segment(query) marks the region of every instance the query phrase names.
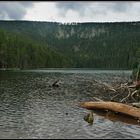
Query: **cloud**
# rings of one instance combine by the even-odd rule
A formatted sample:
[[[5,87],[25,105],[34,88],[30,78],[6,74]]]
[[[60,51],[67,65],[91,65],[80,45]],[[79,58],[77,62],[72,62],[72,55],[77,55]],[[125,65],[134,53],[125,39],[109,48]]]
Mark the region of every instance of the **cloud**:
[[[66,16],[67,13],[71,10],[76,12],[80,15],[78,16],[85,16],[98,14],[99,15],[105,15],[109,12],[123,13],[128,11],[131,7],[133,3],[129,2],[121,2],[117,1],[119,2],[58,2],[57,1],[56,6],[59,12],[60,17],[61,16]]]
[[[79,12],[77,13],[81,16],[85,15],[85,11],[88,6],[88,2],[87,1],[85,5],[84,2],[58,2],[57,1],[56,6],[61,17],[62,16],[66,16],[67,12],[71,10],[72,11],[74,11]]]
[[[140,21],[140,2],[118,1],[111,2],[111,1],[63,1],[56,2],[33,2],[34,6],[30,8],[28,7],[28,3],[24,5],[23,4],[21,5],[25,8],[26,6],[26,10],[23,10],[27,13],[26,14],[23,19],[25,20],[44,21],[48,21],[67,22],[108,22],[127,21]],[[2,11],[1,8],[0,6],[0,11]]]
[[[19,20],[23,18],[26,14],[26,10],[31,7],[33,7],[33,3],[31,2],[0,2],[0,19],[14,19]]]
[[[107,2],[109,3],[105,3],[101,6],[106,6],[106,10],[110,10],[116,12],[122,12],[122,13],[127,11],[132,8],[130,7],[134,4],[130,2],[109,2],[111,3]]]

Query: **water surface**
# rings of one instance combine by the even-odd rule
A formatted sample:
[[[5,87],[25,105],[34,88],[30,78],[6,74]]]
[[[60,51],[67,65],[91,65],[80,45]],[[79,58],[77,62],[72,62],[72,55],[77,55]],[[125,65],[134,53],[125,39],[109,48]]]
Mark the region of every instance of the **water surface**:
[[[89,69],[83,70],[77,69],[79,70],[70,69],[72,70],[58,69],[49,69],[45,70],[34,70],[12,71],[0,71],[0,138],[63,138],[61,139],[68,138],[109,138],[140,138],[140,125],[135,125],[129,124],[118,121],[112,121],[107,119],[102,116],[97,115],[95,116],[93,126],[84,121],[83,117],[87,112],[87,110],[78,107],[77,103],[81,101],[90,101],[96,92],[93,82],[94,79],[99,80],[110,83],[117,79],[121,81],[122,77],[125,79],[129,79],[131,71],[113,71],[95,70]],[[51,85],[55,80],[60,80],[60,87],[51,87]]]

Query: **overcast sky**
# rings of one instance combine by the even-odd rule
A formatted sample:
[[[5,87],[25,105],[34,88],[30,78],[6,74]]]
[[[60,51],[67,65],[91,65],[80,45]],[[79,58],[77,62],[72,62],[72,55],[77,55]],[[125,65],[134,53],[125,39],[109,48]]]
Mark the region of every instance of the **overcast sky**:
[[[39,2],[33,1],[23,1],[25,2],[20,1],[14,2],[10,1],[8,2],[0,1],[0,19],[3,20],[21,20],[46,21],[67,22],[101,22],[132,21],[140,21],[140,3],[139,1],[135,2],[131,1],[120,1],[122,2],[112,1],[88,1],[90,2],[84,1],[79,1],[74,2],[70,1],[57,1],[53,2],[41,1],[43,2],[37,1]]]

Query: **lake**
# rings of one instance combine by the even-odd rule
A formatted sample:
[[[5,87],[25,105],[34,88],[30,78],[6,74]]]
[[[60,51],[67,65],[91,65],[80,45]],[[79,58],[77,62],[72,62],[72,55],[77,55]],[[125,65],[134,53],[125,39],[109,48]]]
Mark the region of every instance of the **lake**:
[[[77,104],[82,101],[91,101],[94,96],[96,88],[92,81],[95,79],[110,83],[117,79],[121,82],[122,78],[126,80],[130,78],[131,71],[121,70],[109,70],[75,69],[44,69],[42,70],[18,70],[0,71],[0,138],[33,138],[64,139],[70,138],[73,139],[78,139],[82,138],[86,139],[97,138],[140,138],[140,125],[136,125],[124,123],[119,121],[112,121],[101,116],[96,114],[94,120],[93,125],[89,124],[83,120],[84,116],[88,111],[84,109],[78,107]],[[50,86],[57,80],[61,81],[59,87],[54,87]]]

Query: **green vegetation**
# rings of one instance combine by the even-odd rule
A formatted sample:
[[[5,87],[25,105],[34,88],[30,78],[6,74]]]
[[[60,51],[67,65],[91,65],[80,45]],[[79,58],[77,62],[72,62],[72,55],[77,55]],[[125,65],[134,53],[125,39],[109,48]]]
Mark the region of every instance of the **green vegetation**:
[[[119,69],[132,69],[134,64],[139,61],[140,51],[140,42],[139,38],[140,34],[140,22],[131,22],[109,23],[80,23],[62,24],[54,22],[44,22],[22,21],[0,21],[0,68],[4,67],[7,68],[38,68],[61,67],[66,67],[89,68],[96,68]]]
[[[15,34],[7,32],[0,30],[0,68],[18,68],[22,69],[31,68],[35,68],[54,67],[68,67],[70,63],[70,62],[59,53],[54,51],[47,47],[36,43],[25,36],[23,36],[20,34]]]

